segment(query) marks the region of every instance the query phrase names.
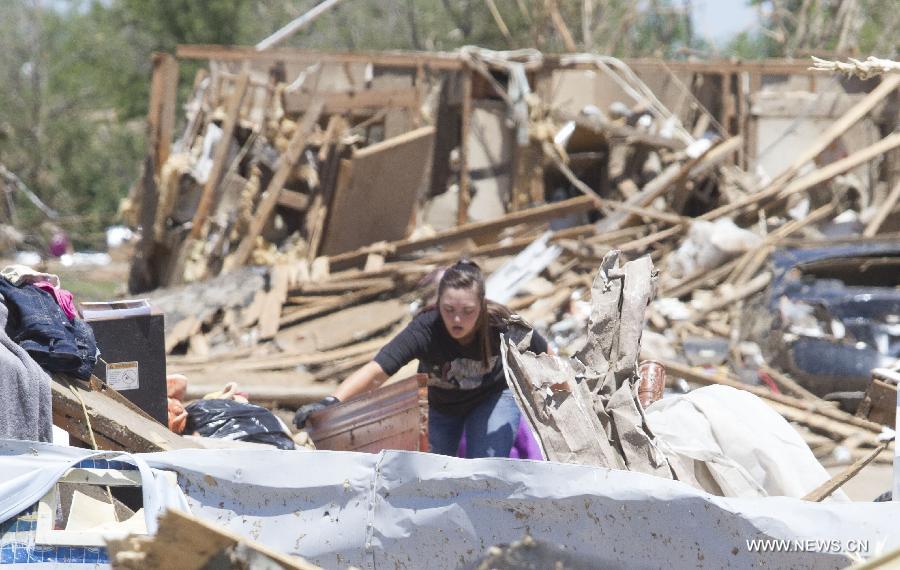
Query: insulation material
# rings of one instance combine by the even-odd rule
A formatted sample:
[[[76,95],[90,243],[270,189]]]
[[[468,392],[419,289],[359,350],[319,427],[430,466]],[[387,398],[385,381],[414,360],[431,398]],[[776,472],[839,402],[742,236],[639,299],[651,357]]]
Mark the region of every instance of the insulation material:
[[[698,219],[691,223],[687,239],[679,246],[677,250],[667,257],[667,274],[673,279],[682,279],[714,269],[726,262],[761,245],[763,240],[753,232],[739,227],[730,218],[723,218],[713,222]]]
[[[558,257],[562,251],[562,247],[548,244],[553,232],[546,232],[511,260],[492,273],[485,283],[486,297],[498,303],[508,303],[524,286],[538,275]]]
[[[434,127],[424,127],[354,152],[352,160],[343,164],[328,214],[327,228],[320,251],[320,255],[332,255],[353,250],[376,242],[399,240],[406,237],[419,191],[431,156],[434,133]]]

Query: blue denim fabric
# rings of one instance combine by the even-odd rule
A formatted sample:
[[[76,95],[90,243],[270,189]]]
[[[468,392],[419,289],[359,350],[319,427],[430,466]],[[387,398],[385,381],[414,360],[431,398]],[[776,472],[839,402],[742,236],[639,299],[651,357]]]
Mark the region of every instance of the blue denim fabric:
[[[97,350],[95,338],[89,325],[77,318],[70,321],[51,294],[30,285],[17,287],[4,278],[0,278],[0,292],[10,313],[5,331],[11,339],[25,349],[34,360],[47,371],[68,373],[83,379],[89,378],[97,361]]]
[[[460,440],[464,429],[466,434],[466,458],[493,457],[508,457],[515,440],[519,425],[521,413],[512,394],[507,388],[490,395],[466,416],[455,416],[442,413],[429,407],[429,441],[432,453],[455,456],[459,448]]]

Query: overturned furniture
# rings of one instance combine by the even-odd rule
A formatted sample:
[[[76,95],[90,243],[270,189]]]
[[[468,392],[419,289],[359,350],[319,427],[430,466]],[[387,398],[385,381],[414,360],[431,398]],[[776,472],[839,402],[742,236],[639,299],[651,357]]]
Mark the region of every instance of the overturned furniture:
[[[354,451],[376,453],[386,449],[416,451],[428,451],[428,413],[426,379],[424,373],[388,385],[317,412],[309,417],[307,431],[316,448],[321,450]]]

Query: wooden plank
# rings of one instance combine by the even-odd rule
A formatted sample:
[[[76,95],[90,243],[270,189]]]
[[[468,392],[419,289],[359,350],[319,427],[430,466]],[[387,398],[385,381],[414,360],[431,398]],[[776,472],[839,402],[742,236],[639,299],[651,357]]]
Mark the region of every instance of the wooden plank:
[[[763,190],[715,209],[701,216],[700,219],[711,220],[776,197],[782,198],[805,190],[815,185],[828,180],[900,145],[900,133],[895,133],[870,146],[855,152],[849,156],[820,168],[788,185],[788,181],[806,164],[817,157],[825,148],[855,124],[877,104],[900,85],[900,74],[886,80],[833,124],[808,149],[781,174]]]
[[[751,279],[765,262],[772,250],[781,240],[809,225],[823,220],[834,213],[834,205],[829,203],[807,214],[803,219],[790,221],[769,234],[760,245],[741,256],[729,280],[731,283],[741,284]]]
[[[900,75],[885,76],[881,83],[872,91],[828,127],[826,131],[819,136],[814,143],[801,154],[777,179],[783,180],[790,179],[804,167],[808,162],[812,161],[817,157],[837,139],[858,122],[900,86]]]
[[[279,321],[279,326],[283,328],[289,325],[293,324],[335,311],[365,301],[370,300],[393,290],[393,286],[388,287],[375,287],[364,289],[358,292],[344,296],[337,300],[320,304],[307,308],[302,308],[296,311],[285,312],[281,317]]]
[[[765,387],[746,384],[728,375],[720,373],[707,373],[700,369],[696,369],[690,366],[672,361],[661,361],[670,376],[683,378],[688,381],[706,385],[720,384],[747,391],[765,399],[806,412],[813,412],[822,417],[844,424],[849,428],[856,428],[865,430],[874,434],[881,433],[883,425],[853,416],[829,405],[818,405],[802,399],[775,393]]]
[[[472,111],[472,70],[467,68],[463,74],[461,119],[459,153],[458,198],[457,226],[464,225],[468,220],[468,210],[471,200],[470,178],[468,165],[470,124]]]
[[[226,162],[239,116],[241,106],[249,81],[249,73],[245,70],[239,77],[226,104],[225,117],[222,127],[222,136],[217,144],[213,157],[213,163],[194,216],[188,243],[200,237],[210,211],[214,202],[215,193],[226,167]]]
[[[248,229],[234,254],[226,259],[223,270],[225,272],[242,265],[248,260],[255,246],[256,240],[269,220],[277,203],[279,196],[293,169],[299,160],[306,145],[307,138],[312,132],[318,120],[323,108],[322,100],[318,100],[304,116],[301,124],[297,127],[285,152],[280,159],[277,170],[267,186]]]
[[[170,54],[164,54],[162,65],[163,84],[159,124],[159,132],[156,158],[159,170],[169,157],[176,120],[177,106],[177,93],[179,74],[179,67],[176,58]]]
[[[266,295],[259,319],[259,340],[268,340],[276,336],[279,329],[279,321],[283,306],[287,299],[289,284],[289,269],[283,265],[278,265],[271,270],[269,290]]]
[[[655,209],[629,204],[627,200],[623,202],[605,199],[577,177],[571,169],[555,154],[549,154],[549,158],[554,162],[557,168],[570,182],[577,189],[587,196],[592,197],[598,208],[608,212],[612,210],[621,210],[620,216],[634,215],[653,220],[659,220],[671,224],[681,224],[689,222],[687,218]]]
[[[324,14],[333,9],[344,0],[324,0],[300,15],[272,34],[256,44],[255,48],[259,51],[263,51],[269,49],[291,37],[299,31],[309,26]]]
[[[781,200],[793,195],[804,191],[817,185],[830,180],[893,149],[900,147],[900,132],[896,132],[869,146],[859,150],[842,159],[836,161],[814,171],[807,175],[797,179],[776,194],[776,199]]]
[[[328,351],[305,354],[288,354],[282,353],[251,358],[243,357],[236,360],[226,360],[222,359],[213,363],[208,362],[198,363],[172,364],[175,372],[186,374],[199,371],[208,370],[211,366],[218,370],[226,370],[230,373],[242,371],[256,371],[290,369],[299,366],[318,366],[331,363],[342,359],[349,358],[379,350],[393,335],[386,336],[356,343],[349,346]]]
[[[281,330],[275,338],[276,345],[282,350],[291,354],[305,354],[331,350],[364,340],[391,328],[408,315],[408,309],[405,303],[398,299],[389,299],[347,308],[323,317],[308,321],[296,326]]]
[[[198,444],[185,439],[168,430],[168,428],[131,409],[125,404],[98,391],[87,389],[76,381],[69,381],[65,377],[56,375],[51,383],[53,406],[54,422],[61,427],[76,431],[73,436],[90,443],[82,401],[87,410],[91,426],[101,449],[122,450],[133,452],[146,452],[201,447]]]
[[[900,199],[900,180],[893,188],[889,195],[882,204],[878,206],[878,210],[876,214],[867,225],[863,233],[863,237],[874,237],[877,233],[883,223],[891,213]]]
[[[303,193],[286,189],[283,189],[279,195],[277,201],[278,206],[286,207],[301,212],[306,211],[310,203],[309,195]]]
[[[313,282],[303,283],[288,292],[292,295],[315,295],[341,293],[372,287],[388,287],[394,284],[393,279],[387,278],[361,278],[357,279],[350,279],[333,282]]]
[[[803,497],[803,500],[815,502],[820,502],[832,494],[857,474],[889,446],[890,441],[885,441],[873,450],[840,473],[836,475]]]
[[[299,63],[313,64],[318,62],[327,63],[353,63],[372,64],[379,67],[389,67],[414,69],[420,64],[433,69],[448,70],[457,70],[462,68],[462,62],[457,54],[444,52],[399,52],[395,51],[379,52],[356,51],[352,52],[323,51],[292,48],[275,48],[259,51],[249,46],[193,45],[183,45],[176,46],[176,57],[183,59],[192,59],[226,61],[249,61]]]
[[[166,95],[166,53],[152,53],[152,70],[147,120],[148,148],[148,154],[152,159],[155,166],[154,175],[158,175],[161,167],[159,160],[160,127],[163,101]]]
[[[727,308],[766,288],[771,280],[772,276],[769,272],[765,272],[758,275],[751,281],[742,287],[736,288],[732,292],[716,297],[711,303],[697,310],[692,314],[691,319],[695,322],[700,322],[706,319],[710,313]]]
[[[594,200],[586,195],[566,200],[511,213],[498,219],[479,222],[475,222],[440,232],[432,236],[416,240],[402,240],[388,243],[376,249],[395,255],[402,255],[466,239],[495,235],[504,229],[518,224],[541,223],[576,213],[586,212],[595,209]],[[374,252],[375,248],[363,248],[363,250],[330,256],[332,267],[346,267],[363,263],[369,253]]]
[[[820,403],[824,402],[821,398],[810,392],[794,380],[785,374],[765,364],[760,367],[760,370],[769,376],[781,389],[793,394],[793,395],[813,402]]]
[[[301,558],[280,553],[249,538],[234,533],[227,529],[180,511],[168,509],[159,517],[157,533],[153,536],[131,535],[124,538],[106,540],[113,568],[127,570],[168,570],[175,567],[184,570],[200,570],[206,568],[278,568],[290,570],[318,570],[319,567]]]
[[[561,110],[553,110],[551,114],[555,119],[566,122],[571,121],[575,122],[577,126],[604,136],[607,140],[611,139],[625,143],[638,144],[675,150],[682,150],[687,146],[682,140],[649,133],[628,125],[611,122],[607,119],[596,116],[579,115]]]
[[[552,22],[562,40],[567,52],[574,53],[578,51],[577,45],[576,45],[572,35],[561,14],[556,0],[545,0],[546,7],[549,12]]]
[[[397,240],[406,237],[408,223],[415,205],[431,152],[435,129],[430,125],[353,152],[349,181],[340,180],[328,209],[328,217],[322,241],[320,255],[332,255],[354,250],[376,242]]]

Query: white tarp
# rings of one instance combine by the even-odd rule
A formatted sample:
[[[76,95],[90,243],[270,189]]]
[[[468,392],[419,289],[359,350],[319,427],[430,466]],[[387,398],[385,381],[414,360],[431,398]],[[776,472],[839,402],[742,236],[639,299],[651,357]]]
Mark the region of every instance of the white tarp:
[[[695,477],[705,490],[721,495],[732,497],[776,496],[803,497],[830,478],[796,430],[779,414],[755,395],[727,386],[707,386],[683,395],[666,397],[649,406],[645,412],[647,422],[667,456],[677,455],[685,465],[693,464]],[[848,501],[843,491],[838,490],[831,496],[836,500]]]
[[[900,507],[892,503],[812,503],[786,498],[739,499],[714,497],[679,482],[643,474],[577,465],[505,459],[463,459],[413,452],[358,453],[321,451],[307,452],[255,449],[217,450],[194,449],[132,456],[152,468],[174,470],[192,513],[286,553],[300,555],[329,569],[353,565],[363,568],[455,568],[474,562],[489,546],[521,539],[526,533],[597,561],[598,566],[642,568],[675,567],[745,568],[750,567],[835,568],[847,566],[853,559],[839,550],[865,545],[869,555],[900,547],[900,533],[895,530]],[[35,443],[2,441],[0,445],[0,522],[38,500],[50,482],[87,451]],[[747,541],[766,538],[783,539],[791,552],[752,552]]]

